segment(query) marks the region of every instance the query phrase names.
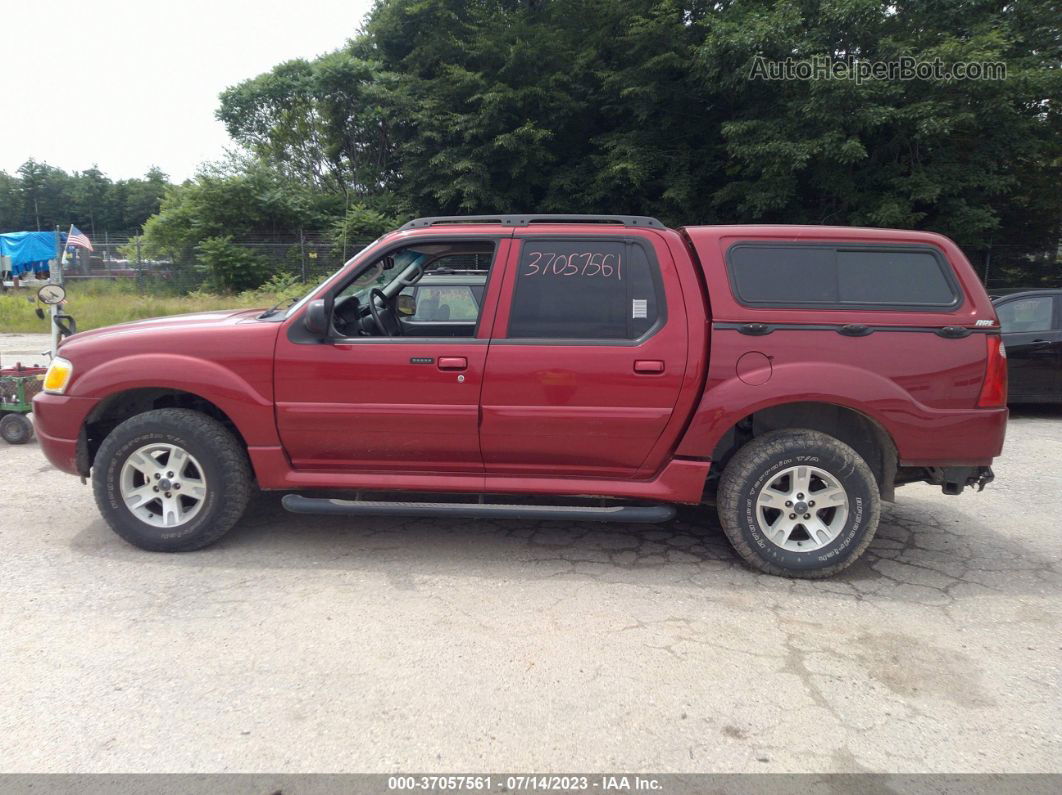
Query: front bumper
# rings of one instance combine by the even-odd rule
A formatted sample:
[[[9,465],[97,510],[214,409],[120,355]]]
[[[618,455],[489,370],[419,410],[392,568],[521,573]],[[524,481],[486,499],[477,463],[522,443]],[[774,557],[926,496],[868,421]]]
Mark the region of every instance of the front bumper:
[[[82,432],[87,416],[98,403],[97,399],[48,394],[41,392],[33,398],[33,414],[36,433],[43,453],[48,460],[60,470],[71,474],[88,475],[87,449]]]

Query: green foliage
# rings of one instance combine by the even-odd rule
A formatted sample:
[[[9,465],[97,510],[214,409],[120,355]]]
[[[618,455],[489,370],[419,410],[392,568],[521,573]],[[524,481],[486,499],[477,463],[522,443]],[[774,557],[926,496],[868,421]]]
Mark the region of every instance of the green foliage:
[[[235,138],[263,161],[294,179],[340,192],[372,208],[388,196],[396,215],[500,211],[643,212],[673,223],[764,221],[905,226],[939,230],[970,244],[1011,241],[1049,248],[1062,226],[1062,131],[1060,121],[1062,38],[1054,0],[1030,0],[1008,5],[978,0],[893,5],[874,0],[692,0],[380,0],[363,31],[341,50],[311,61],[292,61],[223,93],[219,115]],[[754,57],[876,60],[1003,61],[1009,70],[1005,81],[873,80],[764,81],[748,79]]]
[[[136,230],[159,209],[161,199],[168,183],[166,175],[154,167],[143,178],[113,181],[94,166],[84,171],[71,173],[31,159],[22,165],[14,176],[0,171],[0,231],[49,230],[58,225],[64,229],[72,223],[91,236],[98,230]]]
[[[377,62],[348,50],[326,54],[314,61],[296,60],[282,63],[268,73],[223,91],[218,116],[234,138],[283,175],[310,185],[343,194],[346,199],[380,192],[393,178],[391,135],[385,109],[390,99],[387,76],[381,73]]]
[[[696,70],[733,109],[718,127],[725,143],[728,181],[713,192],[713,204],[722,215],[759,220],[927,228],[945,232],[969,245],[1002,239],[1057,241],[1062,202],[1030,187],[1059,179],[1060,123],[1058,100],[1062,90],[1057,63],[1062,58],[1057,17],[1049,2],[1023,2],[1003,11],[996,3],[958,1],[887,6],[875,0],[847,0],[835,3],[732,2],[714,16],[698,52]],[[779,60],[795,54],[800,58],[820,56],[888,61],[912,55],[923,61],[995,61],[1007,64],[1006,81],[873,80],[860,84],[850,80],[770,81],[746,79],[757,56]],[[1035,212],[1036,221],[1019,233],[1012,221],[1016,205]]]
[[[335,194],[328,194],[285,177],[275,169],[253,160],[232,160],[203,169],[194,179],[168,189],[162,201],[161,210],[144,225],[142,254],[149,258],[164,258],[182,261],[190,258],[196,246],[207,238],[227,235],[235,237],[258,234],[322,228],[339,212],[340,200]]]
[[[196,266],[206,274],[206,288],[224,293],[245,291],[259,287],[267,277],[269,266],[248,249],[234,244],[231,236],[206,237],[194,247],[197,258]]]
[[[274,297],[278,299],[287,299],[301,296],[307,292],[307,287],[297,275],[283,271],[274,274],[260,285],[255,291],[258,295],[266,297]]]
[[[335,221],[330,228],[330,236],[335,247],[346,250],[356,244],[373,240],[395,227],[397,220],[360,203],[350,207],[344,216]]]

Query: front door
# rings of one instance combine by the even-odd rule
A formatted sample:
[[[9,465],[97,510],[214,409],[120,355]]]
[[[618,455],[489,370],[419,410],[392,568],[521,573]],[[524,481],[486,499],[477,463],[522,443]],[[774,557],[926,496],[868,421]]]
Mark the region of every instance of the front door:
[[[1016,297],[1002,301],[996,307],[1001,325],[1008,363],[1008,391],[1011,398],[1020,401],[1057,400],[1062,392],[1062,332],[1059,328],[1059,316],[1056,296],[1049,294]]]
[[[600,477],[629,477],[643,467],[655,468],[650,454],[674,412],[686,367],[687,345],[686,318],[672,258],[666,248],[653,233],[593,237],[518,230],[513,241],[487,359],[482,401],[481,440],[486,474]]]
[[[466,240],[419,240],[383,254],[379,259],[355,269],[347,281],[336,286],[335,338],[322,342],[303,333],[301,318],[296,317],[280,332],[275,357],[275,394],[277,425],[283,445],[295,469],[346,470],[407,473],[481,473],[483,469],[478,430],[479,402],[493,308],[489,301],[449,300],[461,309],[446,323],[400,314],[398,296],[435,272],[454,274],[454,264],[474,265],[466,280],[490,294],[490,274],[495,260],[507,251],[508,241],[479,237]],[[368,301],[377,301],[377,314],[391,315],[382,322],[391,333],[385,333],[367,311]],[[443,296],[462,296],[454,283]]]

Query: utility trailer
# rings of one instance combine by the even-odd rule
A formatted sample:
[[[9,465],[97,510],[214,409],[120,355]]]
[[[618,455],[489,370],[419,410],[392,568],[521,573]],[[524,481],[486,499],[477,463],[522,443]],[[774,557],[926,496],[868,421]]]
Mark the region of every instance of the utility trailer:
[[[10,368],[0,368],[0,438],[10,444],[24,444],[33,437],[33,426],[28,416],[32,409],[32,398],[42,390],[46,367],[26,367],[18,364]]]

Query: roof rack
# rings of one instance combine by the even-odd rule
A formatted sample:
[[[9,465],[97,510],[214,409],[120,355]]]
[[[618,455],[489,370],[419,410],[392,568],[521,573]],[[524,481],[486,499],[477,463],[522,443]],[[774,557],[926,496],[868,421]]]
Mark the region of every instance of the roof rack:
[[[559,214],[531,214],[529,215],[476,215],[425,217],[412,220],[403,225],[400,230],[431,227],[435,225],[462,224],[497,224],[503,226],[527,226],[538,223],[580,223],[619,224],[623,226],[665,228],[660,221],[652,217],[623,215]]]

